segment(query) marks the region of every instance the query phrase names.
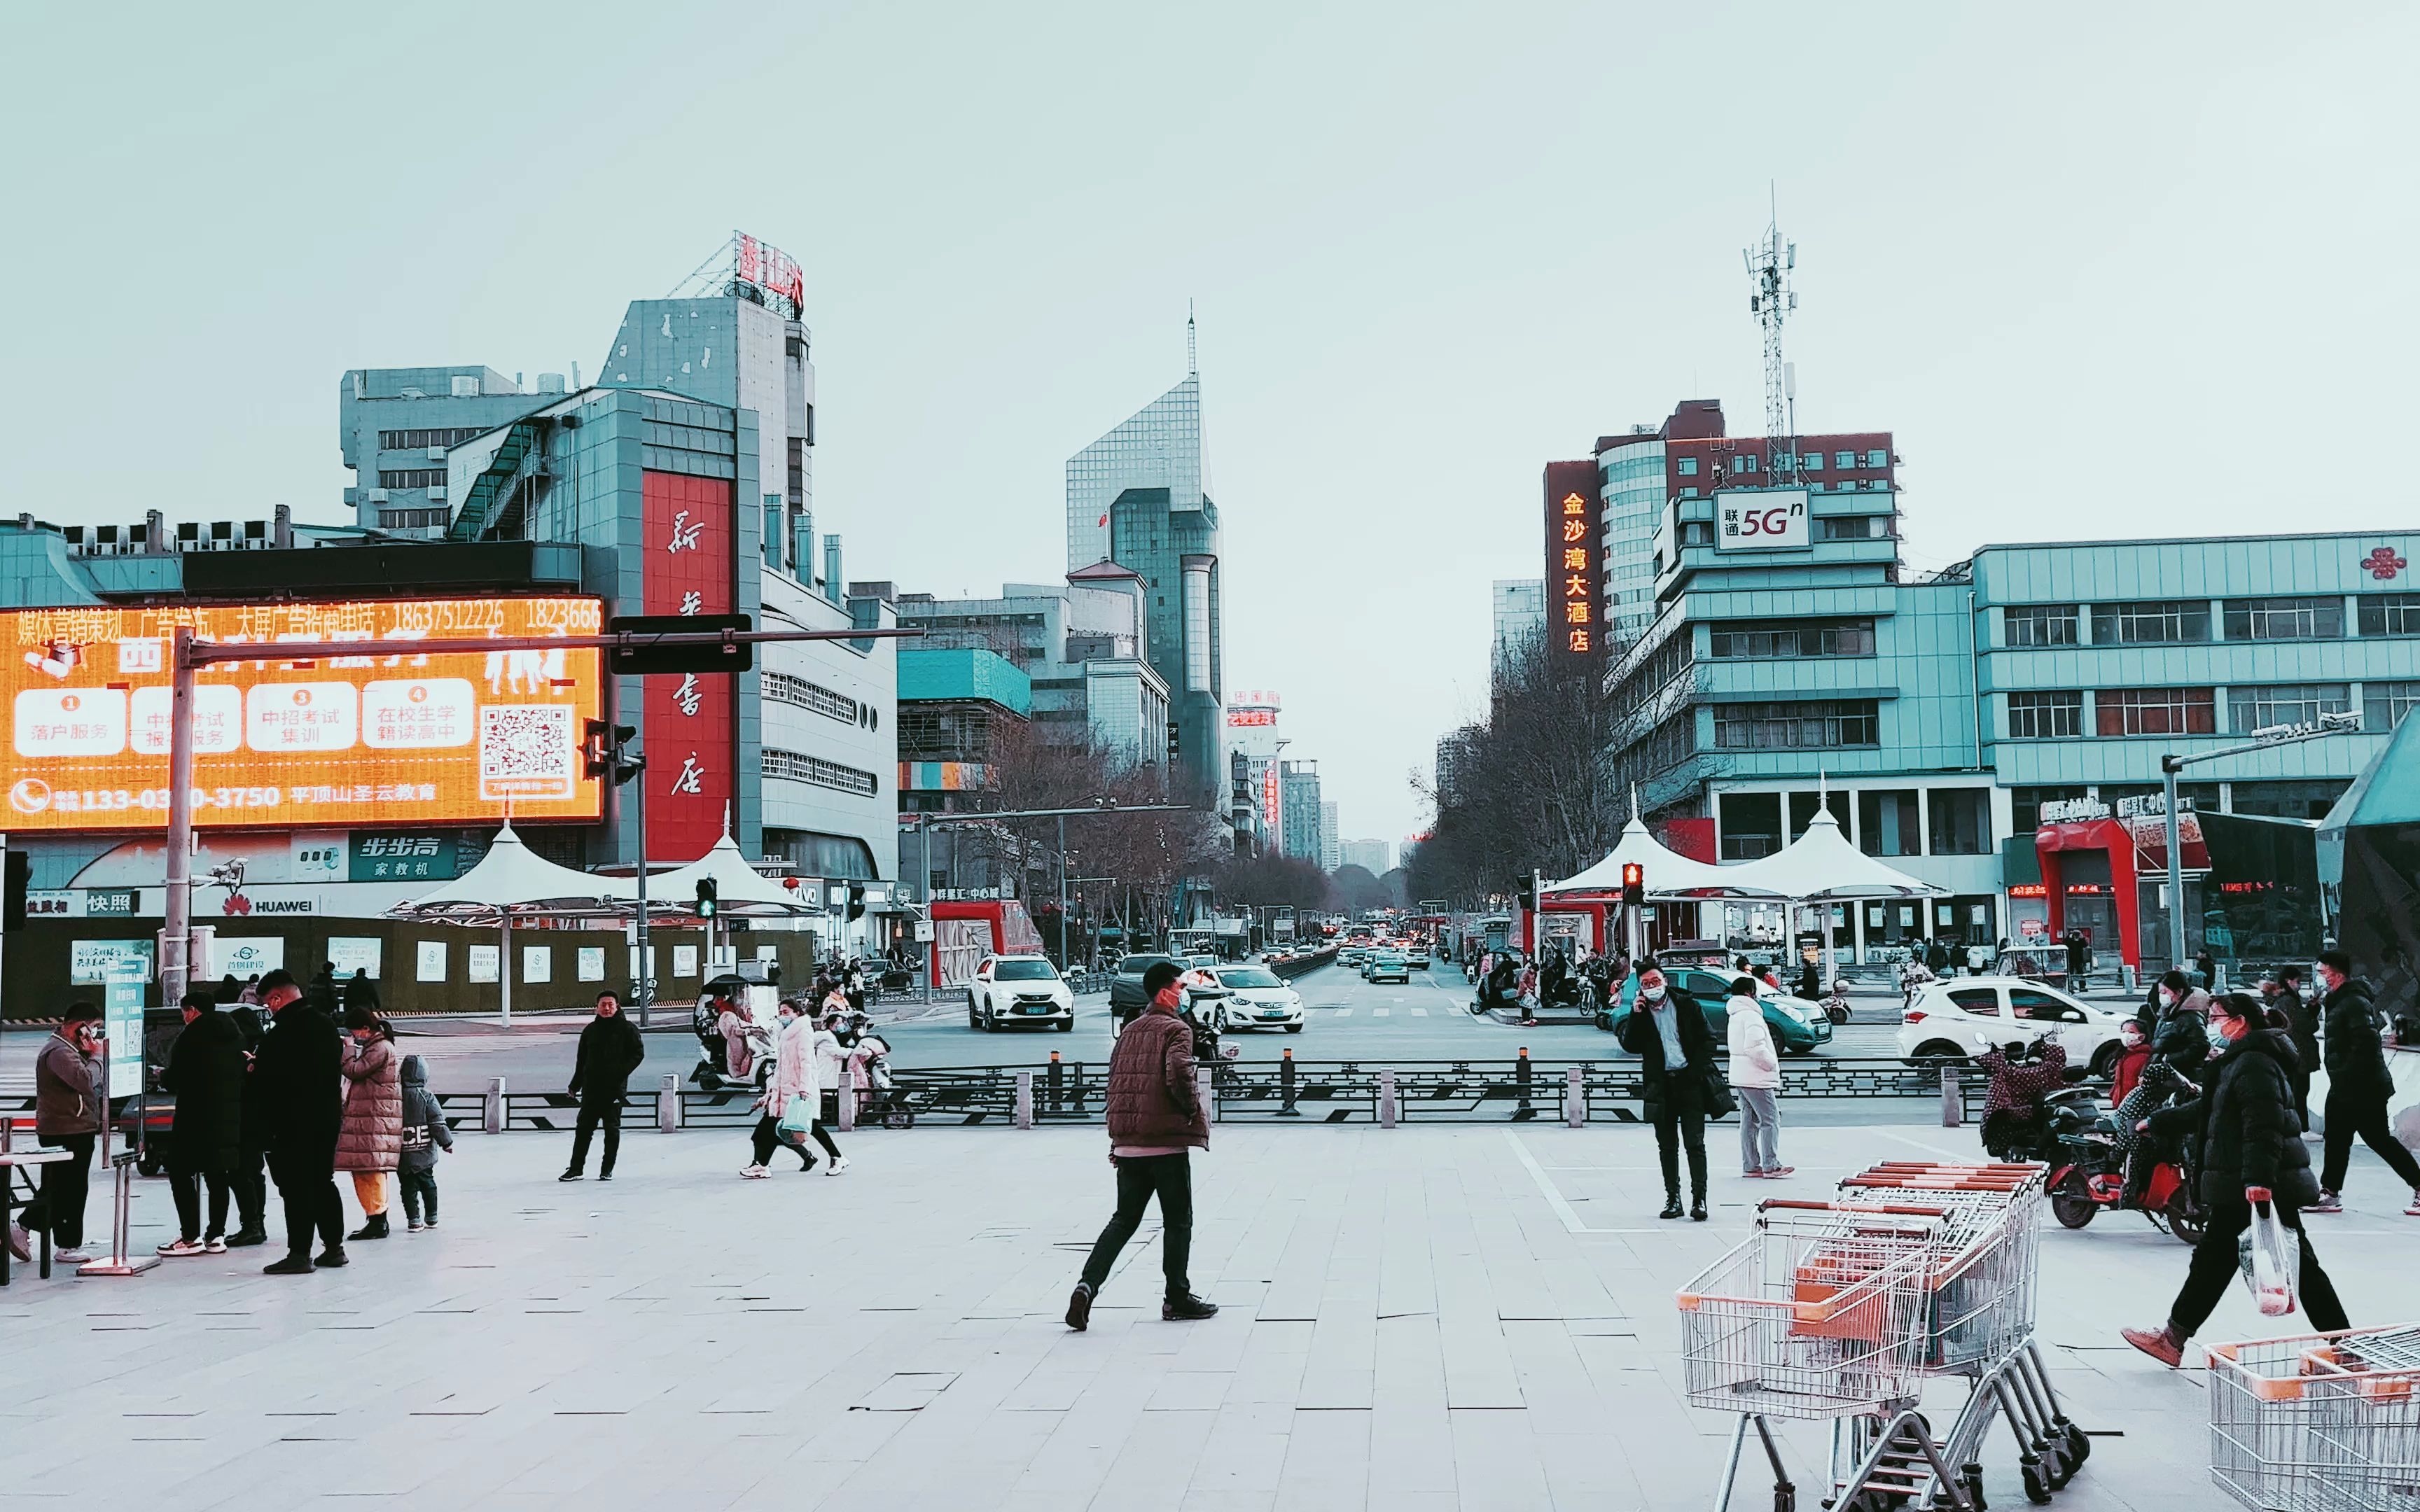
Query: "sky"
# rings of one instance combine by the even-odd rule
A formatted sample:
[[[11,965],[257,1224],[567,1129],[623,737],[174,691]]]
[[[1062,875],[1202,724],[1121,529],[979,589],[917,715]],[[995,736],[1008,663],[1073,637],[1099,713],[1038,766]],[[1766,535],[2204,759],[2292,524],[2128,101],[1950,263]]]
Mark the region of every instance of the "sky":
[[[1208,486],[1223,515],[1226,686],[1280,690],[1290,757],[1316,760],[1348,838],[1415,834],[1436,735],[1484,712],[1491,579],[1541,572],[1540,469],[1694,396],[1722,399],[1734,435],[1761,431],[1761,350],[1740,256],[1777,207],[1802,302],[1787,334],[1803,431],[1894,430],[1911,567],[1943,566],[1987,542],[2408,526],[2412,470],[2389,465],[2420,406],[2409,261],[2420,239],[2410,148],[2420,136],[2420,7],[2180,6],[1226,4],[454,6],[43,8],[10,23],[19,69],[0,107],[0,280],[16,291],[1,382],[0,511],[67,522],[343,516],[334,405],[345,368],[471,363],[594,376],[628,301],[666,294],[741,227],[799,258],[818,372],[817,524],[845,533],[846,575],[950,595],[1062,574],[1064,460],[1183,377],[1187,303],[1198,313]]]

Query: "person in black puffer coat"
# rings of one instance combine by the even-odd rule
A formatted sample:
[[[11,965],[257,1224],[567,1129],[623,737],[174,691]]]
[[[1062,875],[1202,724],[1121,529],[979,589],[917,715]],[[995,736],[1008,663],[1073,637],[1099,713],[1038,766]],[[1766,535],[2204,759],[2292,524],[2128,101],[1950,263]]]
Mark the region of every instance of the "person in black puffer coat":
[[[2155,1115],[2147,1122],[2158,1137],[2197,1136],[2198,1191],[2207,1224],[2166,1323],[2157,1329],[2122,1330],[2127,1341],[2172,1367],[2180,1365],[2185,1344],[2213,1311],[2238,1269],[2238,1241],[2253,1223],[2255,1192],[2265,1192],[2283,1225],[2300,1235],[2299,1301],[2313,1329],[2337,1331],[2350,1326],[2343,1306],[2301,1227],[2299,1211],[2319,1195],[2292,1104],[2291,1075],[2297,1062],[2289,1033],[2267,1028],[2264,1007],[2250,994],[2231,993],[2217,1000],[2218,1015],[2212,1022],[2228,1043],[2207,1075],[2205,1096]]]
[[[2153,995],[2161,1006],[2153,1037],[2154,1057],[2172,1066],[2189,1079],[2198,1080],[2202,1065],[2210,1059],[2211,1045],[2207,1026],[2211,1006],[2210,995],[2193,987],[2184,972],[2171,969],[2156,982]]]
[[[181,1004],[184,1026],[172,1042],[160,1085],[177,1098],[166,1161],[180,1232],[178,1239],[158,1248],[165,1257],[224,1253],[232,1174],[240,1167],[246,1067],[242,1035],[231,1016],[219,1011],[209,992],[188,992]],[[202,1227],[202,1189],[208,1185],[209,1226]]]
[[[2420,1216],[2420,1162],[2396,1138],[2387,1110],[2394,1082],[2384,1054],[2380,1014],[2369,981],[2352,975],[2350,955],[2331,949],[2319,956],[2325,1069],[2330,1079],[2323,1107],[2324,1158],[2320,1196],[2312,1211],[2332,1213],[2342,1210],[2337,1196],[2348,1170],[2352,1140],[2357,1134],[2413,1193],[2406,1215]]]

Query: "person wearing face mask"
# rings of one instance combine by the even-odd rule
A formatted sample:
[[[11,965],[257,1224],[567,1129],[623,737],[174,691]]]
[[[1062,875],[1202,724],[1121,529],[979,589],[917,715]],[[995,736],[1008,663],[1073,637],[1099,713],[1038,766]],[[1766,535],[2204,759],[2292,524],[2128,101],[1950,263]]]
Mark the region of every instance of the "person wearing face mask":
[[[2211,1048],[2206,1025],[2211,1003],[2209,995],[2193,987],[2186,972],[2171,968],[2159,979],[2154,990],[2160,1012],[2153,1033],[2154,1055],[2190,1078],[2198,1076],[2197,1068],[2210,1058]]]
[[[2301,1226],[2300,1211],[2319,1195],[2292,1109],[2288,1072],[2295,1057],[2288,1034],[2266,1027],[2263,1006],[2250,994],[2231,993],[2219,999],[2213,1020],[2225,1047],[2211,1070],[2206,1095],[2144,1120],[2161,1138],[2197,1135],[2199,1195],[2207,1224],[2166,1321],[2160,1328],[2121,1330],[2126,1341],[2172,1368],[2181,1365],[2184,1347],[2223,1298],[2238,1268],[2238,1240],[2253,1223],[2256,1194],[2265,1194],[2285,1227],[2301,1234],[2298,1299],[2313,1328],[2324,1332],[2348,1328],[2345,1310]]]
[[[2145,1070],[2152,1057],[2151,1048],[2139,1022],[2130,1019],[2119,1026],[2120,1050],[2114,1066],[2110,1103],[2113,1111],[2121,1107],[2127,1098],[2140,1083]]]
[[[106,1038],[101,1010],[90,1002],[70,1003],[60,1024],[39,1052],[36,1063],[36,1138],[41,1146],[66,1149],[70,1158],[40,1165],[39,1194],[8,1229],[7,1242],[18,1260],[32,1259],[29,1231],[49,1230],[54,1249],[53,1257],[63,1265],[79,1266],[92,1257],[83,1247],[85,1211],[88,1195],[91,1155],[106,1111],[104,1099]]]
[[[1683,1214],[1679,1178],[1679,1153],[1685,1147],[1691,1180],[1692,1202],[1687,1211],[1692,1221],[1705,1222],[1708,1176],[1704,1137],[1706,1073],[1713,1068],[1713,1037],[1699,1004],[1686,993],[1671,987],[1661,969],[1650,964],[1640,971],[1635,1010],[1621,1022],[1618,1037],[1622,1047],[1641,1057],[1643,1102],[1654,1127],[1668,1200],[1658,1217],[1676,1220]]]
[[[2330,1081],[2323,1106],[2324,1163],[2319,1199],[2309,1211],[2327,1214],[2342,1211],[2338,1195],[2348,1171],[2352,1140],[2357,1134],[2413,1193],[2406,1215],[2420,1216],[2420,1162],[2396,1138],[2387,1110],[2394,1085],[2384,1054],[2380,1017],[2368,980],[2351,975],[2352,961],[2345,951],[2331,949],[2319,953],[2317,975],[2324,992],[2321,1008],[2324,1035],[2324,1065]]]

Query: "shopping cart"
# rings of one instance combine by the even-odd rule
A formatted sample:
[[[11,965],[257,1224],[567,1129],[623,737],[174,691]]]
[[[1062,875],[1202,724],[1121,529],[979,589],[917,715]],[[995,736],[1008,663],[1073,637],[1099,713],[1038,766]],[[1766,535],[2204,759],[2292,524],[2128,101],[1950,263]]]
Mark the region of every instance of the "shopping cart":
[[[2208,1346],[2212,1481],[2238,1503],[2259,1512],[2420,1512],[2420,1324],[2389,1329],[2352,1331]]]

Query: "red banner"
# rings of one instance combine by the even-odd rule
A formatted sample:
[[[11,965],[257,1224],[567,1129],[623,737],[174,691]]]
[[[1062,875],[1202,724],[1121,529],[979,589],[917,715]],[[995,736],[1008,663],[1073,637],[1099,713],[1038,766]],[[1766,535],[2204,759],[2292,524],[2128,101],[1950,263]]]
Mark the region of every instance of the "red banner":
[[[726,810],[735,799],[737,734],[733,693],[729,674],[653,675],[644,680],[644,730],[650,826],[646,856],[656,862],[686,863],[705,855],[721,835]],[[735,610],[734,486],[729,481],[649,471],[643,475],[644,612],[650,615],[726,614]]]

